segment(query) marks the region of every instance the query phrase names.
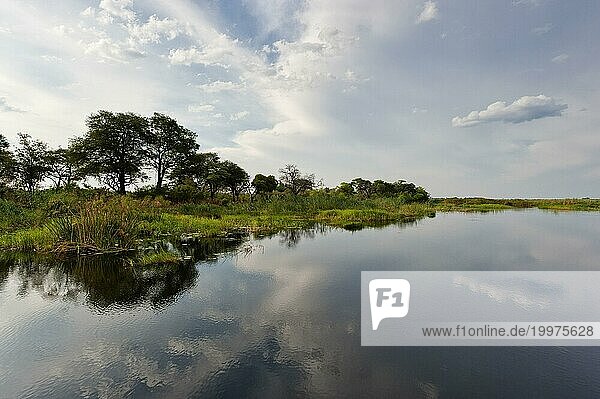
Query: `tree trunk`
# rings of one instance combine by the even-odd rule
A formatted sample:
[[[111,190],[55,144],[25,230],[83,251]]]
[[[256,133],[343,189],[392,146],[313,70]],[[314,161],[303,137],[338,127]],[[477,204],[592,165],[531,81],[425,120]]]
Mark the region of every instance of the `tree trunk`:
[[[119,182],[119,186],[118,193],[123,195],[126,194],[125,175],[123,172],[120,172],[118,178]]]
[[[159,173],[157,177],[157,181],[156,186],[157,191],[160,191],[162,189],[163,177],[161,173]]]
[[[160,159],[159,160],[159,161],[157,169],[157,175],[156,190],[159,191],[162,189],[164,170],[164,168]]]

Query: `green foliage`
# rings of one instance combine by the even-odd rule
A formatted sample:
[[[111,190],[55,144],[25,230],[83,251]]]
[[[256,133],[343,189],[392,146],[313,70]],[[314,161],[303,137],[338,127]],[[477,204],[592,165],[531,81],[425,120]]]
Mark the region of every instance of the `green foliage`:
[[[125,193],[128,186],[142,180],[145,176],[143,169],[145,159],[144,140],[148,125],[146,118],[132,113],[115,113],[107,111],[101,111],[88,117],[86,123],[89,130],[83,138],[73,140],[72,148],[76,157],[83,165],[82,169],[86,175],[93,176],[106,185],[121,194]]]
[[[10,151],[10,146],[7,139],[2,135],[0,133],[0,199],[3,195],[3,194],[7,187],[13,183],[15,175],[15,162],[13,154]]]
[[[355,194],[355,190],[352,184],[351,183],[343,182],[337,187],[337,191],[346,195],[353,195]]]
[[[222,180],[222,184],[230,190],[233,200],[236,201],[239,197],[242,190],[246,189],[249,183],[249,176],[246,171],[236,164],[230,161],[223,161],[220,165]]]
[[[134,261],[136,266],[145,267],[151,267],[167,265],[175,265],[181,263],[182,259],[178,254],[169,251],[161,250],[160,251],[144,253],[139,255]]]
[[[106,202],[102,200],[94,200],[85,204],[78,212],[71,217],[63,217],[54,219],[45,225],[56,244],[56,249],[60,251],[99,252],[110,250],[123,250],[136,248],[141,223],[140,210],[140,203],[136,203],[126,197],[121,198],[114,198]]]
[[[278,183],[276,179],[273,175],[266,176],[262,174],[257,174],[254,178],[251,184],[254,189],[256,194],[261,195],[269,194],[276,190]]]
[[[157,179],[156,184],[157,191],[161,189],[165,179],[177,165],[183,162],[195,152],[198,148],[196,141],[196,134],[190,130],[185,128],[172,118],[166,115],[158,113],[155,113],[149,120],[149,127],[144,136],[143,149],[147,164],[155,171]]]
[[[339,192],[349,195],[357,195],[363,198],[381,197],[386,198],[396,197],[401,199],[405,203],[421,202],[422,203],[426,202],[430,199],[430,195],[422,187],[418,187],[411,183],[406,183],[403,179],[393,183],[386,182],[382,180],[376,180],[372,182],[368,180],[360,178],[354,178],[351,183],[342,182],[336,189]]]
[[[199,189],[196,185],[190,184],[180,184],[171,188],[166,194],[166,198],[174,202],[181,203],[197,203],[206,199],[203,191]]]
[[[16,251],[28,252],[42,250],[49,248],[53,242],[51,235],[46,227],[37,227],[17,231],[13,233],[1,235],[0,238],[0,248]]]
[[[47,144],[39,140],[33,140],[29,134],[19,133],[19,143],[15,155],[15,172],[17,185],[32,195],[39,185],[47,176],[49,171],[48,156],[49,152]]]
[[[48,171],[47,176],[53,183],[55,189],[58,189],[66,187],[74,187],[76,183],[84,178],[81,162],[73,150],[73,148],[63,149],[62,147],[48,152],[46,161],[48,166]]]

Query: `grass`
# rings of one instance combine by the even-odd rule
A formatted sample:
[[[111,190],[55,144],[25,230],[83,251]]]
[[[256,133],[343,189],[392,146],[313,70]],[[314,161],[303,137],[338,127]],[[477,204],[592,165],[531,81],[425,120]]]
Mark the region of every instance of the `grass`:
[[[125,250],[135,248],[137,244],[141,222],[140,211],[125,197],[123,198],[115,198],[108,202],[97,200],[90,201],[70,217],[62,217],[54,219],[44,225],[55,244],[55,250],[61,252],[104,252]]]
[[[53,246],[54,241],[49,231],[46,227],[36,227],[22,230],[12,233],[0,235],[0,249],[23,252],[42,251],[48,250]]]
[[[151,267],[167,265],[172,265],[179,264],[182,260],[180,256],[172,252],[166,251],[159,251],[157,252],[145,253],[138,256],[133,262],[135,266],[146,267]]]

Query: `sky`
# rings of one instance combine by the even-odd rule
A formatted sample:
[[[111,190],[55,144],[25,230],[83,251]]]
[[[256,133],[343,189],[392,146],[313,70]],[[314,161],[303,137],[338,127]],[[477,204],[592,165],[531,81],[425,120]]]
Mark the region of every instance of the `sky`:
[[[292,163],[324,180],[329,187],[356,177],[394,181],[402,178],[422,186],[435,196],[536,197],[600,197],[600,118],[596,112],[600,105],[600,2],[593,0],[361,0],[292,1],[288,0],[65,0],[58,2],[24,0],[0,2],[0,130],[14,145],[18,132],[26,132],[55,146],[66,146],[70,137],[85,133],[85,118],[99,109],[148,115],[158,111],[176,118],[181,124],[197,132],[202,151],[215,151],[245,168],[250,173],[276,174],[283,165]]]

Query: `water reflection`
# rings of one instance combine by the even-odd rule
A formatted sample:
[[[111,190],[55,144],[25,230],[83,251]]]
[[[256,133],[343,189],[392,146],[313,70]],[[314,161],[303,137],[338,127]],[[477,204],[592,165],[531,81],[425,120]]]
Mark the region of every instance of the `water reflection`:
[[[446,215],[412,224],[350,232],[318,226],[306,231],[286,231],[265,237],[233,237],[223,240],[189,240],[165,245],[191,259],[179,267],[140,270],[98,258],[82,261],[49,262],[37,259],[0,258],[0,397],[339,397],[407,397],[414,398],[499,397],[523,398],[600,397],[599,348],[381,348],[360,346],[360,270],[594,270],[600,257],[600,217],[525,212],[482,215],[475,224],[470,215]],[[505,286],[478,285],[473,280],[456,282],[488,295],[504,295]],[[527,284],[518,286],[508,281],[508,288],[543,298],[553,289]]]
[[[187,260],[181,264],[143,268],[132,266],[129,259],[111,256],[91,256],[59,260],[54,258],[5,254],[0,257],[0,292],[9,278],[18,286],[17,291],[19,296],[27,296],[33,291],[46,299],[59,299],[76,301],[85,295],[85,302],[90,306],[98,309],[123,308],[140,305],[146,305],[158,308],[163,307],[176,300],[179,295],[194,286],[198,273],[195,262],[216,263],[220,254],[232,253],[242,245],[244,238],[236,239],[207,239],[173,243],[160,243],[160,245],[179,252]]]

